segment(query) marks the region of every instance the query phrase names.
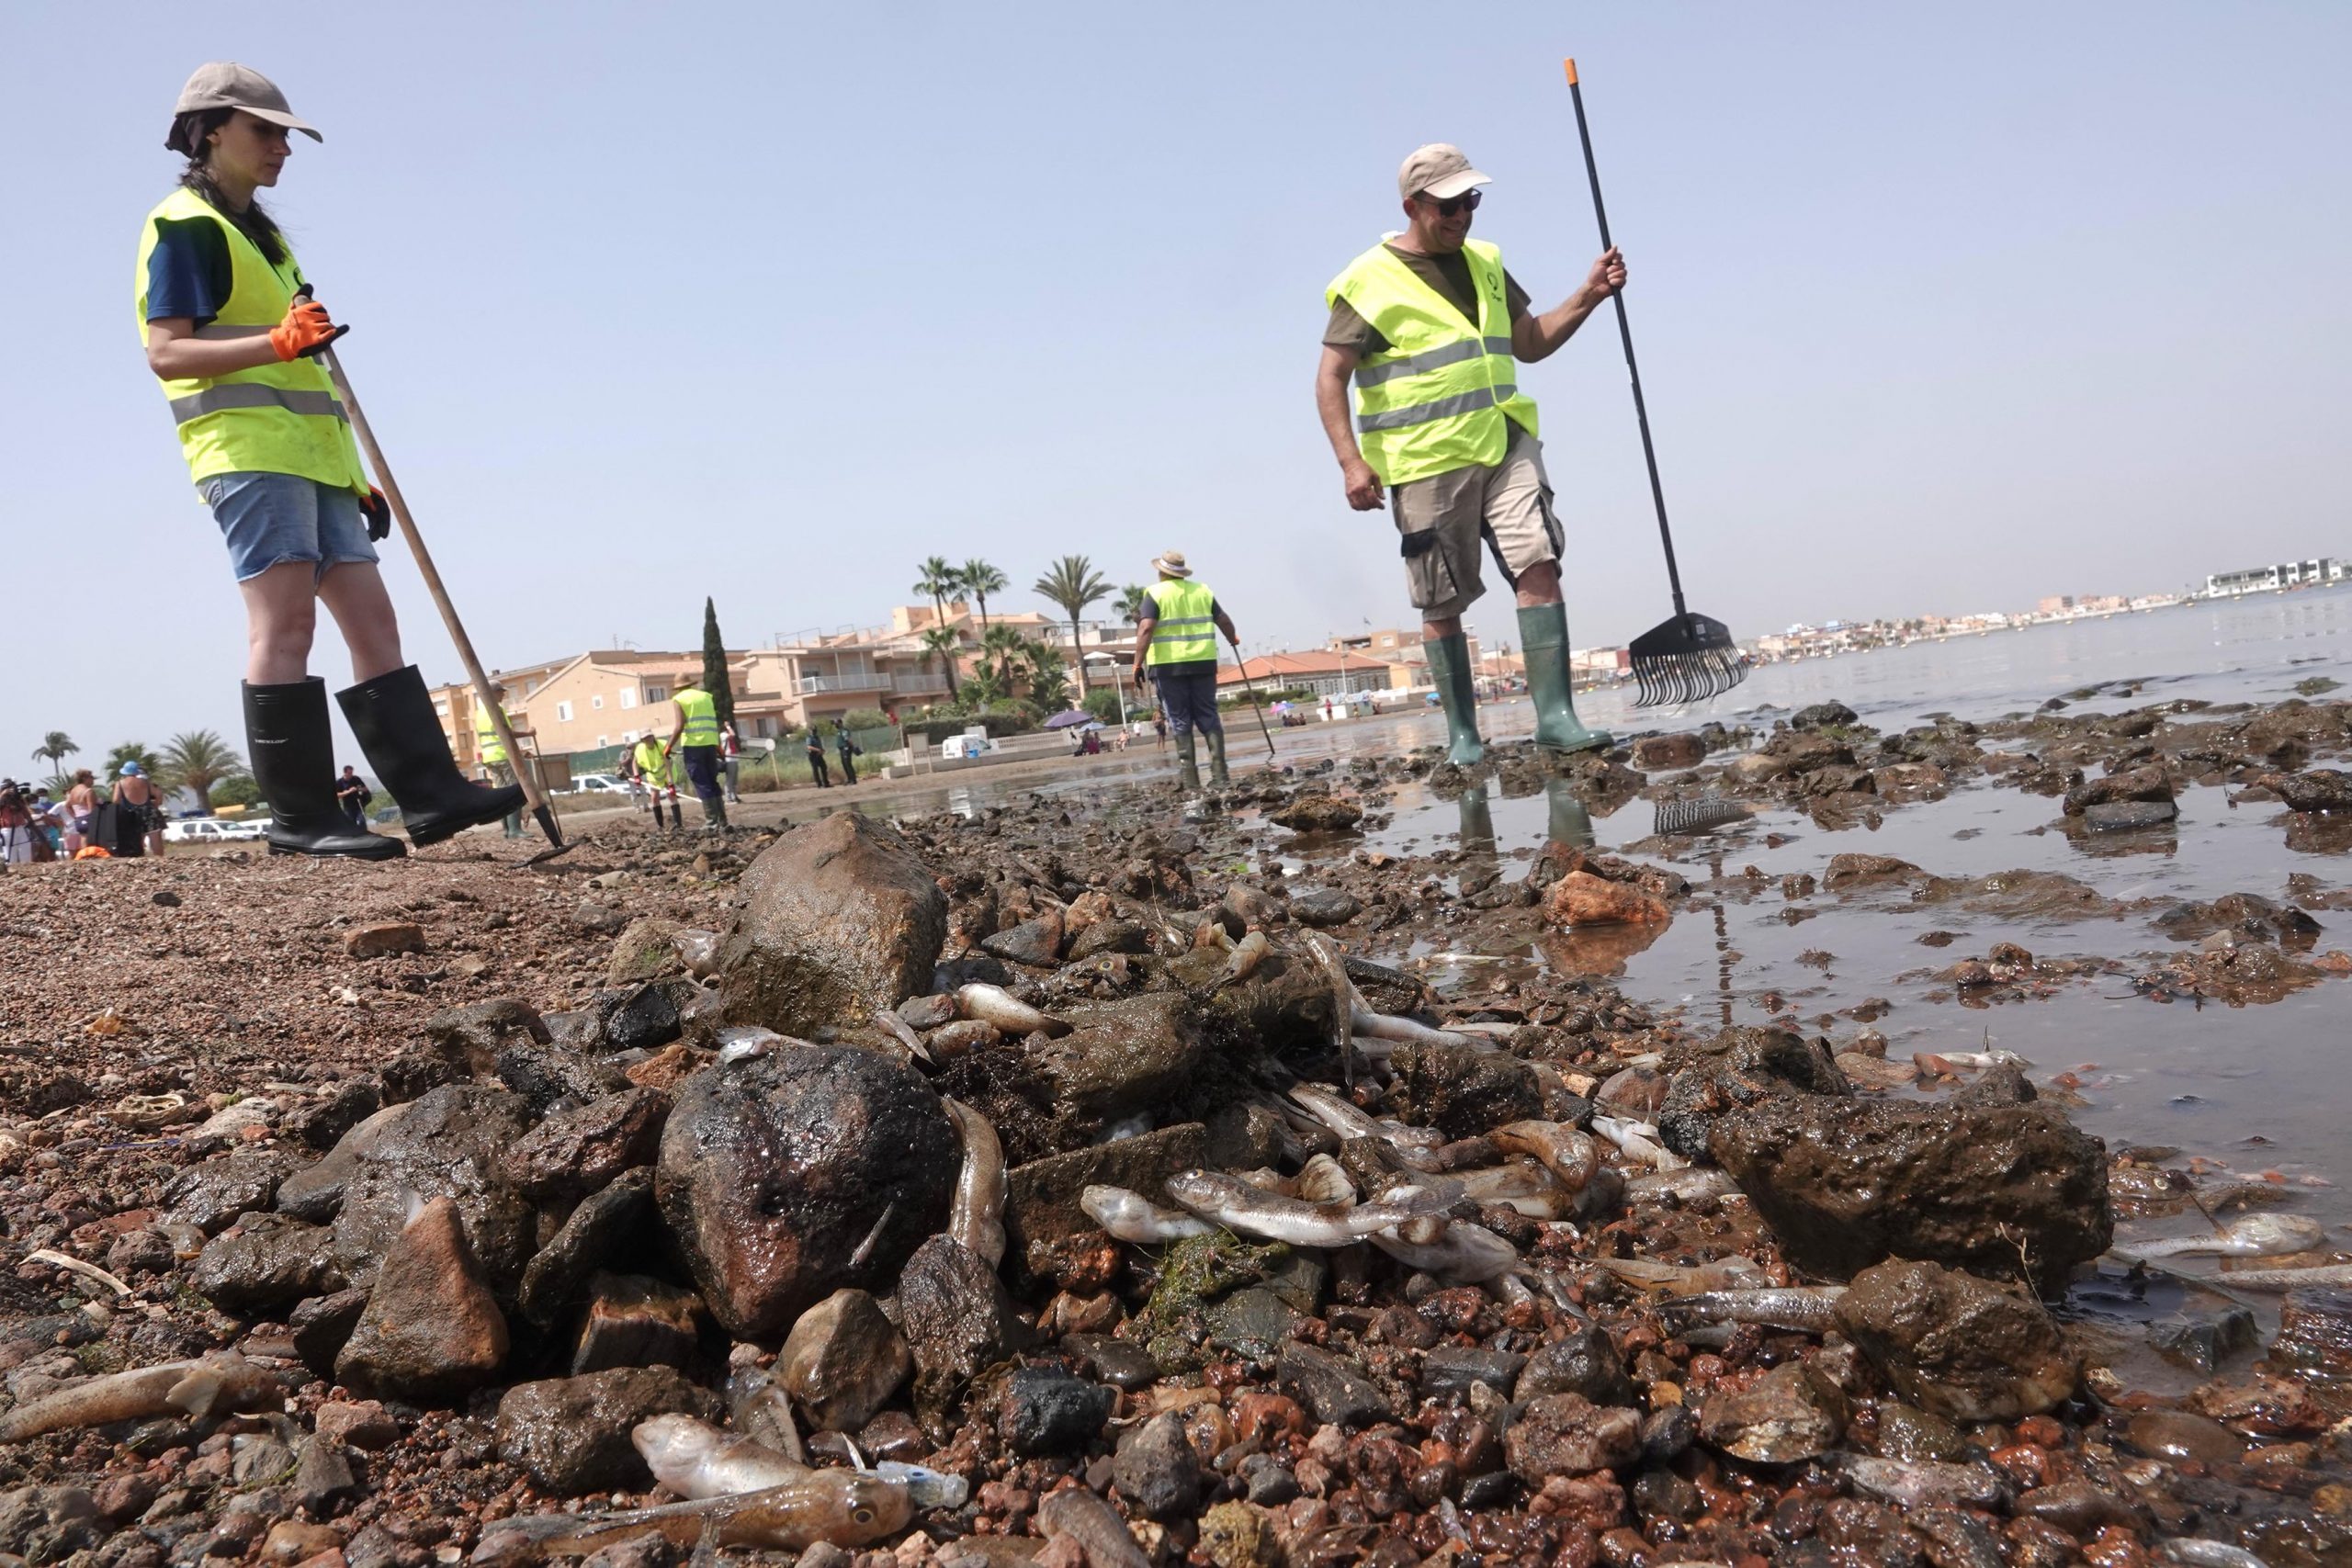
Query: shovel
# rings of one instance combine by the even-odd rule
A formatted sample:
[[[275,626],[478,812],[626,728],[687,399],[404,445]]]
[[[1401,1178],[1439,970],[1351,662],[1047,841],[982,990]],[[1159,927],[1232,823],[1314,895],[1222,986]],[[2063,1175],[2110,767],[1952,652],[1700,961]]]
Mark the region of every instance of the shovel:
[[[1640,688],[1636,706],[1694,703],[1720,695],[1745,681],[1749,668],[1724,622],[1688,611],[1679,577],[1623,292],[1612,293],[1676,614],[1633,641],[1630,647],[1631,668]],[[1564,62],[1604,252],[1612,244],[1574,59]]]
[[[548,862],[575,847],[565,840],[555,815],[528,767],[522,765],[522,755],[504,711],[491,696],[492,682],[478,657],[343,369],[332,348],[321,348],[315,355],[327,370],[359,445],[374,472],[404,539],[468,672],[478,700],[489,714],[500,743],[517,763],[514,773],[535,818],[550,846],[522,863],[527,866]]]

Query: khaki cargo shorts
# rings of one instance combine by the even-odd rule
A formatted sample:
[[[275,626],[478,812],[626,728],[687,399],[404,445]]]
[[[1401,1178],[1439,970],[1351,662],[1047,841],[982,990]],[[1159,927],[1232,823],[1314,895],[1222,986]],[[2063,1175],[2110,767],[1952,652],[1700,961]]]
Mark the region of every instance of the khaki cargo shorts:
[[[1491,547],[1505,581],[1513,584],[1530,567],[1558,559],[1564,544],[1541,457],[1541,443],[1514,423],[1502,463],[1493,467],[1472,466],[1394,486],[1390,496],[1413,603],[1428,621],[1454,617],[1483,594],[1480,546]]]

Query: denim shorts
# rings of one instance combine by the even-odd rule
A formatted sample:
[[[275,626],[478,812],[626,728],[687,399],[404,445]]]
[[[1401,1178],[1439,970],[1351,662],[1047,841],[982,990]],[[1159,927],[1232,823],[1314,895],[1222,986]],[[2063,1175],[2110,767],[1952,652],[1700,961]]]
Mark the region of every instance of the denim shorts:
[[[300,476],[258,470],[216,474],[198,481],[198,491],[220,527],[237,581],[243,582],[285,561],[315,562],[315,577],[322,580],[329,567],[343,562],[376,563],[379,558],[354,491],[328,486]]]

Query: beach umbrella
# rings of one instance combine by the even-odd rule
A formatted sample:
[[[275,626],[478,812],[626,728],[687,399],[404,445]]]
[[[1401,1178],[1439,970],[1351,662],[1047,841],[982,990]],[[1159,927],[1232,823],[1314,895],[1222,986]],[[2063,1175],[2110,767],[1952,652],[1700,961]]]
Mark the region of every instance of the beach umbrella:
[[[1054,716],[1044,722],[1046,729],[1061,729],[1094,722],[1094,716],[1089,712],[1080,709],[1071,709]]]

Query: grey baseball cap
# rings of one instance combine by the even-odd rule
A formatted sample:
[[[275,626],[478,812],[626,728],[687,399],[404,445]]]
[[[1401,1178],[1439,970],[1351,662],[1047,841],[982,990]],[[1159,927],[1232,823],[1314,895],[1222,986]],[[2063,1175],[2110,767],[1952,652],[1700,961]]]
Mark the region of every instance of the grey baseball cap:
[[[196,111],[227,107],[242,109],[267,122],[305,134],[322,142],[322,136],[315,128],[292,114],[283,91],[258,72],[236,62],[216,62],[200,65],[185,85],[174,109],[175,117]]]
[[[1457,196],[1477,186],[1491,183],[1491,177],[1474,168],[1459,147],[1445,143],[1430,143],[1417,149],[1403,162],[1398,176],[1399,195],[1408,198],[1421,193],[1441,200]]]

